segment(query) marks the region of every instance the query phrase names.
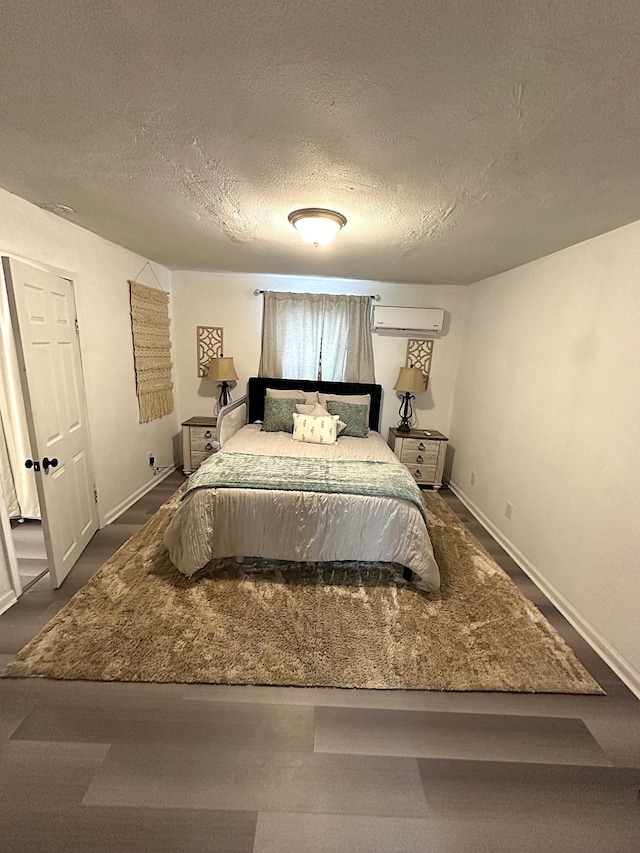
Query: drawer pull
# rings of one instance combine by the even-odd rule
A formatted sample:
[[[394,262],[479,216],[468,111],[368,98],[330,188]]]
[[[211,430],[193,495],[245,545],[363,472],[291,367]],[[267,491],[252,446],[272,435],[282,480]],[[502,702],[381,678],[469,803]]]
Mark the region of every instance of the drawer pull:
[[[413,476],[417,479],[421,479],[422,478],[421,471],[417,469],[416,470]]]
[[[205,434],[204,432],[204,437],[206,438],[210,438],[212,437],[212,433],[210,430],[206,430]]]
[[[422,464],[424,461],[423,457],[420,455],[418,455],[416,459],[416,462],[420,464]]]
[[[424,443],[420,442],[420,443],[418,446],[418,450],[422,451],[426,449]]]
[[[213,450],[213,446],[211,443],[207,443],[205,446],[205,450],[208,451]]]

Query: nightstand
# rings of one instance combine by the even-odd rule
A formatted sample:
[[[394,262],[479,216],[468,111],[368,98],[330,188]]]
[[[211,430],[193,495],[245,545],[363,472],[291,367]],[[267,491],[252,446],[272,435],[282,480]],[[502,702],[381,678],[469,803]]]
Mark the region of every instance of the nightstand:
[[[219,445],[217,441],[217,419],[214,415],[210,417],[193,417],[182,423],[183,455],[183,469],[185,474],[189,474],[196,470],[204,460],[219,449]]]
[[[395,454],[408,469],[418,485],[431,487],[437,490],[441,487],[446,450],[447,436],[435,430],[412,430],[408,432],[401,432],[392,427],[389,431],[388,443]]]

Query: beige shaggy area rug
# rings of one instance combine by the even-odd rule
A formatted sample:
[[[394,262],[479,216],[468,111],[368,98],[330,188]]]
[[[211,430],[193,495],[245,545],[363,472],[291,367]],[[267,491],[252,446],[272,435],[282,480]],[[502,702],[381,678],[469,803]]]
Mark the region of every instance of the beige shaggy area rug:
[[[193,579],[185,579],[170,563],[161,538],[180,498],[180,489],[95,575],[5,669],[1,676],[112,681],[247,684],[459,691],[603,693],[558,634],[515,586],[436,493],[424,493],[434,551],[442,572],[442,588],[437,594],[424,594],[403,581],[397,567],[382,563],[307,564],[225,560]]]

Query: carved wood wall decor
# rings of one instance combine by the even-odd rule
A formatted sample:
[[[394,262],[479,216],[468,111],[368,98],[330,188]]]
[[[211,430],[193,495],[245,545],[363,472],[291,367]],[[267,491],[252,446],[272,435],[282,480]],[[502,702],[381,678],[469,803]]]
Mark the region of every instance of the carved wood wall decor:
[[[211,358],[223,356],[223,327],[217,327],[197,326],[197,351],[198,377],[202,378],[206,377],[208,365]]]
[[[434,340],[425,340],[409,339],[407,346],[406,366],[411,367],[417,367],[422,369],[426,389],[431,368]]]

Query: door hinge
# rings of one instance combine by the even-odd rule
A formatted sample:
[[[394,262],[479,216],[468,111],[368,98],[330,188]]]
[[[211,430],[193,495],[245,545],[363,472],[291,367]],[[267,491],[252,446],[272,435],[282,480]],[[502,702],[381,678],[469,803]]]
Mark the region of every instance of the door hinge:
[[[80,335],[79,334],[79,326],[77,318],[76,318],[74,322],[75,322],[75,326],[76,334]]]
[[[94,487],[94,500],[97,505],[98,499],[97,488],[96,490]]]

